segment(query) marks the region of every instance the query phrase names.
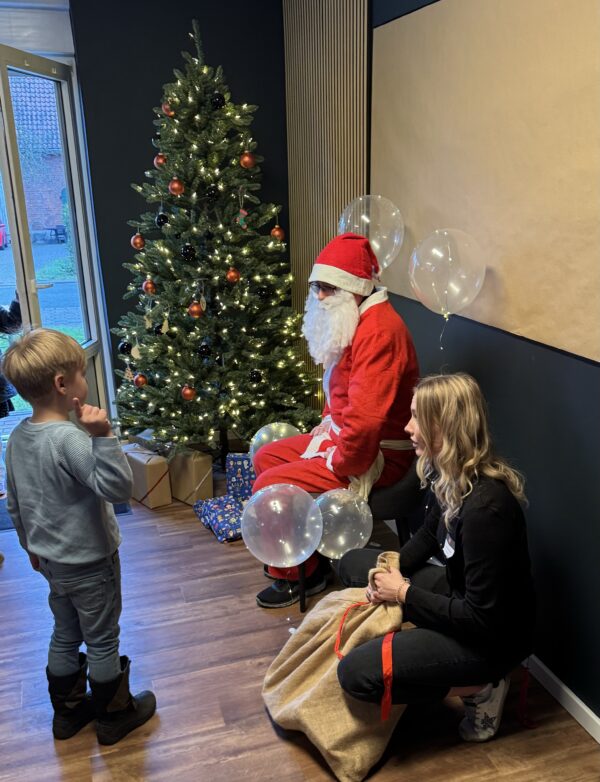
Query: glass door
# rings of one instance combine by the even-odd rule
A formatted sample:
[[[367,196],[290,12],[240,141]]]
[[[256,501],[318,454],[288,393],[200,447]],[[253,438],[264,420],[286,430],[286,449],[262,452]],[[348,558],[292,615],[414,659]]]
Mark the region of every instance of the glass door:
[[[93,272],[85,209],[85,197],[81,175],[73,101],[71,68],[66,65],[0,45],[0,305],[8,306],[18,288],[24,329],[42,326],[56,329],[71,335],[84,347],[88,360],[88,378],[91,400],[107,405],[100,307],[95,293],[99,282]],[[10,336],[0,334],[0,349],[6,342]],[[27,407],[17,400],[14,407]]]

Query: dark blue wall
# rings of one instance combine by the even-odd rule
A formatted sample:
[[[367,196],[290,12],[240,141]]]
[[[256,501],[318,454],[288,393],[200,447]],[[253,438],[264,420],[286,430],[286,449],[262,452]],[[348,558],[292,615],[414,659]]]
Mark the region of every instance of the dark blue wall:
[[[280,221],[287,232],[287,168],[282,0],[264,0],[250,5],[242,0],[223,0],[217,2],[138,0],[104,0],[100,3],[83,0],[71,0],[70,5],[78,75],[83,101],[99,249],[104,278],[106,302],[110,325],[115,326],[121,314],[130,308],[122,298],[131,275],[122,268],[122,262],[131,259],[130,238],[134,231],[127,224],[147,208],[144,200],[130,188],[130,182],[144,182],[144,171],[150,168],[156,151],[152,144],[154,107],[161,104],[162,84],[173,81],[173,68],[183,68],[182,50],[193,51],[193,42],[189,37],[193,17],[199,20],[207,65],[222,65],[234,102],[259,105],[252,129],[260,154],[264,155],[262,199],[283,205]]]
[[[526,514],[539,606],[536,653],[546,666],[596,713],[600,716],[600,677],[597,670],[600,657],[600,625],[598,609],[600,583],[600,364],[459,317],[453,316],[446,327],[441,352],[439,341],[443,320],[415,301],[397,296],[392,300],[413,333],[423,373],[465,370],[479,379],[489,403],[492,426],[498,451],[509,458],[526,476],[530,506]],[[372,14],[374,24],[381,24],[429,3],[400,0],[374,0]]]

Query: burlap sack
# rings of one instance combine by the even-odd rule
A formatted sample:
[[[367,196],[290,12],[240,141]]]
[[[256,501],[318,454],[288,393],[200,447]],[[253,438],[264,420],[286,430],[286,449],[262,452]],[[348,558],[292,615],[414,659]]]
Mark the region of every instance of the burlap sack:
[[[392,706],[388,720],[382,722],[380,705],[361,702],[347,695],[341,688],[337,678],[338,657],[335,650],[335,642],[342,619],[350,605],[360,603],[349,611],[344,620],[339,649],[343,655],[364,642],[400,629],[403,611],[399,605],[386,603],[376,606],[364,601],[364,590],[351,588],[328,594],[308,613],[296,633],[292,635],[267,671],[262,692],[264,701],[274,721],[285,729],[302,731],[319,750],[340,782],[361,782],[371,768],[381,757],[404,709],[404,705]],[[378,567],[370,571],[370,581],[375,572],[400,565],[397,552],[386,552],[378,557]]]

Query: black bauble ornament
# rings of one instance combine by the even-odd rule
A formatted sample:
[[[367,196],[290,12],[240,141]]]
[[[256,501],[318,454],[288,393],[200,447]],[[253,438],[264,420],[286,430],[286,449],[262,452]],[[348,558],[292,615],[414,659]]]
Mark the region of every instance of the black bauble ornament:
[[[198,349],[198,353],[201,357],[206,358],[210,357],[212,352],[211,348],[207,343],[203,343],[199,345]]]
[[[211,104],[212,108],[216,110],[222,108],[225,104],[225,99],[223,95],[219,92],[215,92],[211,98]]]
[[[159,336],[163,334],[162,328],[162,324],[158,324],[154,326],[153,331],[154,335]]]
[[[210,185],[206,190],[205,194],[207,199],[210,201],[213,201],[217,199],[219,195],[219,188],[215,185]]]
[[[130,355],[132,350],[132,344],[129,342],[125,341],[121,341],[118,345],[118,351],[123,355]]]
[[[252,383],[258,383],[262,381],[262,374],[260,371],[256,370],[251,370],[249,374],[249,377]]]
[[[191,244],[187,243],[181,247],[180,252],[183,259],[188,262],[192,262],[196,257],[196,250]]]
[[[270,294],[269,288],[266,286],[259,286],[256,290],[256,294],[259,298],[264,299],[268,298]]]
[[[160,141],[161,136],[159,131],[158,130],[153,133],[153,140],[158,141]]]
[[[155,219],[155,223],[157,227],[161,228],[168,223],[169,219],[167,214],[163,212],[159,212],[156,216]]]

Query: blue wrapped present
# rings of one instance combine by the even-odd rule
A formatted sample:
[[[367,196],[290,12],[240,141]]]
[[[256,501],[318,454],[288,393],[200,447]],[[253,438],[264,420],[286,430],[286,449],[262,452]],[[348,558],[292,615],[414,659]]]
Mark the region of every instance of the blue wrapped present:
[[[253,483],[256,477],[251,459],[248,453],[229,453],[226,457],[226,477],[227,493],[232,496],[241,499],[247,499],[251,496]]]
[[[194,511],[204,526],[213,531],[219,542],[227,542],[241,539],[241,520],[243,509],[243,504],[241,500],[228,494],[206,500],[198,500],[193,506]]]

